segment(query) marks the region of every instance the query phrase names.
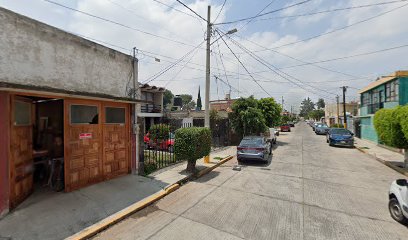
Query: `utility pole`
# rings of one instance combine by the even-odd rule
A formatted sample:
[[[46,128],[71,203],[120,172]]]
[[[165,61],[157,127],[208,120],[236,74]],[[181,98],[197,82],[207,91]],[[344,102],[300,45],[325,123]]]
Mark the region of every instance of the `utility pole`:
[[[347,88],[347,86],[343,86],[342,88],[343,92],[343,107],[344,123],[344,128],[347,129],[347,123],[346,108],[346,100],[345,95]]]
[[[337,94],[336,98],[337,106],[337,123],[340,124],[339,108],[339,97]]]
[[[144,153],[143,145],[139,144],[143,141],[143,135],[141,132],[141,128],[138,124],[138,118],[137,114],[139,106],[136,102],[133,107],[134,117],[133,126],[133,130],[135,145],[131,167],[133,174],[137,174],[144,175],[144,156],[143,151]],[[133,86],[132,96],[134,100],[138,100],[139,87],[138,78],[138,60],[136,57],[136,47],[133,47]]]
[[[205,98],[205,121],[204,126],[210,128],[210,103],[209,105],[210,97],[210,59],[211,31],[211,24],[210,20],[211,10],[211,6],[208,6],[207,19],[207,35],[206,42],[207,40],[206,49],[206,77]]]

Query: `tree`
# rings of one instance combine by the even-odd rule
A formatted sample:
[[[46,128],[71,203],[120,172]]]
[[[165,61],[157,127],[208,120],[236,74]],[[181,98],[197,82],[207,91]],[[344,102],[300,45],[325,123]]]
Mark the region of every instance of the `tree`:
[[[308,98],[303,100],[300,107],[300,114],[298,114],[302,117],[307,117],[312,110],[314,110],[315,105],[311,100],[309,97]]]
[[[174,146],[175,156],[177,160],[187,160],[187,172],[195,173],[196,171],[195,164],[196,166],[196,160],[205,156],[209,156],[211,149],[211,144],[212,140],[210,128],[196,127],[191,127],[189,128],[181,128],[175,131],[175,142]]]
[[[166,89],[163,95],[163,107],[166,108],[167,106],[167,105],[171,104],[174,97],[173,93],[170,90]]]
[[[324,109],[325,107],[325,103],[324,99],[320,98],[319,98],[316,104],[317,108],[320,109]]]
[[[280,124],[282,108],[272,97],[270,98],[264,98],[259,100],[258,103],[258,109],[260,109],[265,119],[265,120],[267,127],[272,127],[277,126]]]
[[[374,118],[374,126],[377,132],[379,139],[386,145],[397,148],[405,149],[405,153],[404,168],[408,168],[408,135],[407,131],[408,127],[407,119],[408,115],[408,106],[391,109],[381,109],[375,113]]]
[[[197,104],[196,109],[197,110],[199,111],[202,110],[202,104],[200,92],[200,86],[199,88],[197,100]]]
[[[181,94],[180,96],[181,98],[183,103],[182,110],[190,110],[194,109],[196,105],[195,101],[191,100],[193,99],[192,95],[188,94]]]
[[[323,109],[319,109],[317,110],[313,110],[310,112],[309,113],[308,117],[310,118],[318,121],[319,120],[323,117],[325,116],[325,111]]]
[[[266,131],[266,127],[267,129],[265,118],[262,112],[258,107],[258,101],[252,96],[246,98],[241,98],[236,101],[232,104],[232,112],[228,115],[232,126],[235,131],[242,136],[252,134],[258,135],[262,132]]]

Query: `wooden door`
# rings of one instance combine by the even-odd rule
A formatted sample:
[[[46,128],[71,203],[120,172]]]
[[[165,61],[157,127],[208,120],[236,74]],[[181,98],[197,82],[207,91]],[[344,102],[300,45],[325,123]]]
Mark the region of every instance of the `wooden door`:
[[[101,112],[101,103],[97,101],[79,100],[67,99],[63,101],[65,114],[64,121],[64,149],[65,191],[69,192],[73,190],[78,189],[103,180],[102,163],[102,135]]]
[[[11,123],[10,130],[11,128],[10,141],[10,202],[11,208],[13,208],[26,199],[33,191],[33,133],[34,111],[34,105],[30,99],[20,97],[12,95],[11,98]]]
[[[103,171],[105,179],[109,179],[130,173],[130,140],[129,127],[130,121],[128,104],[120,103],[105,103],[103,106],[103,145]]]

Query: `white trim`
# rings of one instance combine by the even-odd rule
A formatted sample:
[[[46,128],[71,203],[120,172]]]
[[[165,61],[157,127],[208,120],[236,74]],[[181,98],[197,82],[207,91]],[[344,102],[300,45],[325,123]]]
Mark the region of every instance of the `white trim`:
[[[163,113],[146,113],[138,112],[137,115],[139,117],[163,117]]]

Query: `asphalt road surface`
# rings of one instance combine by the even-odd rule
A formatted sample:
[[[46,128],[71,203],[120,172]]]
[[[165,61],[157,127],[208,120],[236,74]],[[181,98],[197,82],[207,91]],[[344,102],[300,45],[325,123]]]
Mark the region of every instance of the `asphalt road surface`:
[[[289,133],[281,133],[269,164],[246,163],[241,171],[234,171],[231,166],[236,164],[236,158],[196,181],[190,182],[158,202],[97,235],[94,239],[163,239],[167,240],[194,239],[275,239],[279,240],[310,239],[354,239],[358,240],[375,239],[408,239],[408,228],[392,220],[387,209],[389,185],[392,181],[403,176],[354,149],[347,148],[329,147],[325,140],[325,136],[316,136],[310,127],[301,122]]]

